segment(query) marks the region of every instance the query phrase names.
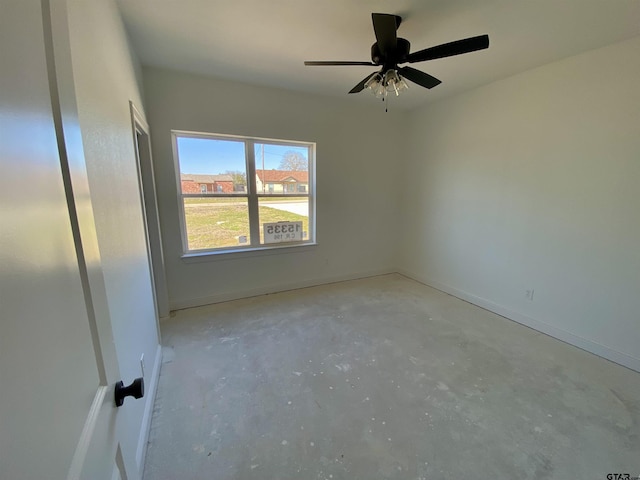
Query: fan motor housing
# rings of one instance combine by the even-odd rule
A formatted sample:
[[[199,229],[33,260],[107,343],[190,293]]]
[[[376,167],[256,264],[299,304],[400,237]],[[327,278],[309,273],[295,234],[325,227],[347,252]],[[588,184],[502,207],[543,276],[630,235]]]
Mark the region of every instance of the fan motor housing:
[[[404,63],[410,50],[410,42],[403,38],[397,38],[396,50],[386,57],[382,53],[380,50],[377,42],[371,46],[371,61],[377,65],[390,65],[394,66],[400,63]]]

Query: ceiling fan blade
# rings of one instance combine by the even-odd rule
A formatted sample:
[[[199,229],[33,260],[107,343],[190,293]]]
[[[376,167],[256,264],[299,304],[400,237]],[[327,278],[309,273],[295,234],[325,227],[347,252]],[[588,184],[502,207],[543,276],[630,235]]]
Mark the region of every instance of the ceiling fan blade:
[[[373,74],[370,74],[367,76],[360,82],[355,86],[348,92],[349,94],[353,93],[357,93],[361,92],[364,88],[365,83],[371,78]]]
[[[371,66],[376,66],[376,64],[369,62],[347,61],[305,61],[304,64],[306,66],[354,66],[358,65]]]
[[[378,46],[382,55],[386,57],[396,49],[397,41],[397,29],[400,23],[401,18],[399,16],[388,14],[372,13],[372,18],[374,30]]]
[[[403,67],[398,70],[401,76],[417,84],[426,88],[430,89],[436,86],[441,83],[441,80],[419,70],[415,69],[411,67]]]
[[[444,44],[422,50],[408,55],[406,61],[410,63],[420,62],[462,54],[488,48],[489,44],[489,39],[488,35],[481,35]]]

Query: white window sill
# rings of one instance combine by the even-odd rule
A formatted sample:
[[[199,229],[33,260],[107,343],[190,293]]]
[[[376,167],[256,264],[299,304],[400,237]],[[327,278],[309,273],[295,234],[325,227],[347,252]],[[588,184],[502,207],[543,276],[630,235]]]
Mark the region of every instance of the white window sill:
[[[314,249],[318,244],[314,242],[312,243],[304,243],[291,245],[265,246],[251,248],[231,249],[220,251],[214,251],[194,252],[186,253],[181,256],[181,260],[185,263],[194,263],[216,261],[234,260],[244,258],[294,253],[302,253]]]

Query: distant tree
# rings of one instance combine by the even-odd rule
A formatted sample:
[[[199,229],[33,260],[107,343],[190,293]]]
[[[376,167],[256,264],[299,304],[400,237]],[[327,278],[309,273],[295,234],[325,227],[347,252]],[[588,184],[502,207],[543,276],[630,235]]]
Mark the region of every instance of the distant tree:
[[[300,171],[308,171],[308,161],[303,155],[298,152],[292,151],[288,151],[284,153],[284,154],[279,166],[279,170]]]
[[[246,187],[247,183],[246,178],[246,173],[238,171],[227,171],[226,174],[231,176],[233,180],[234,187],[234,191],[246,191]]]

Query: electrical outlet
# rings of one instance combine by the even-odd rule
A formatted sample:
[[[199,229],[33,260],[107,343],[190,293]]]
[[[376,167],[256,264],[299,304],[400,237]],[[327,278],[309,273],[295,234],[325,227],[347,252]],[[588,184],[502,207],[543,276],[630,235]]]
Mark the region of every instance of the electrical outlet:
[[[529,301],[533,301],[534,295],[534,289],[530,289],[525,291],[525,299],[526,297]]]
[[[140,358],[140,363],[141,367],[142,377],[145,378],[145,361],[144,354],[142,354]]]

